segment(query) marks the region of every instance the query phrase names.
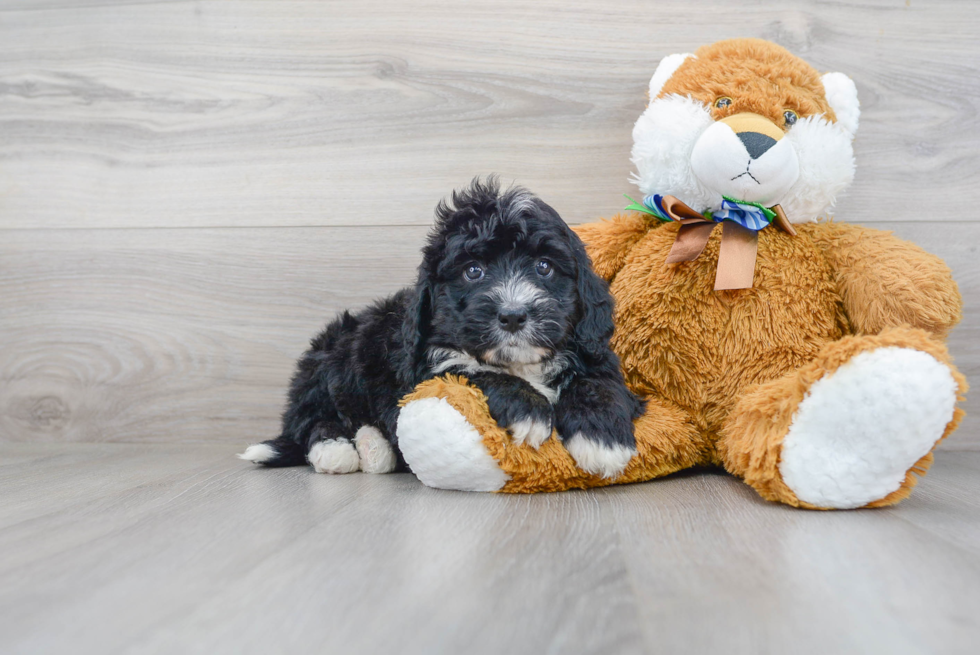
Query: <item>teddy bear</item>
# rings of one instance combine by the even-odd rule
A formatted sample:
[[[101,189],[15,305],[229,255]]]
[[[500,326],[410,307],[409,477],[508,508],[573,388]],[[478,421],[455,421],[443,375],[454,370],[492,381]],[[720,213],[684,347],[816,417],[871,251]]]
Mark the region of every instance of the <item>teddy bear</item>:
[[[463,377],[445,376],[426,381],[403,399],[398,428],[398,444],[412,471],[428,486],[464,490],[530,493],[645,481],[696,466],[717,466],[742,479],[765,499],[814,510],[887,506],[905,498],[933,461],[933,450],[961,421],[966,381],[954,366],[942,340],[961,317],[961,297],[945,262],[890,233],[833,220],[830,211],[855,174],[852,143],[860,116],[856,85],[842,73],[823,74],[778,45],[759,39],[734,39],[663,58],[649,82],[649,104],[633,128],[633,180],[644,197],[613,218],[577,227],[597,273],[609,283],[616,305],[613,345],[629,387],[646,402],[644,414],[635,421],[636,451],[624,467],[586,470],[576,464],[556,433],[537,448],[515,443],[490,417],[484,396]]]

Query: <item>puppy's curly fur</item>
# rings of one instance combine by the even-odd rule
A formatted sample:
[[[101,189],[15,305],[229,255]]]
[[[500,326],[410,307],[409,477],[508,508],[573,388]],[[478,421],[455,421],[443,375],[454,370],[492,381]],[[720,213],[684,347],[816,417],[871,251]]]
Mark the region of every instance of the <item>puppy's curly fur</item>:
[[[297,364],[279,438],[249,447],[241,457],[271,467],[311,463],[317,471],[336,473],[358,470],[385,472],[406,466],[397,449],[398,400],[425,379],[446,372],[464,374],[486,394],[491,414],[517,440],[538,447],[556,427],[580,465],[596,473],[611,474],[621,470],[635,450],[632,421],[642,412],[642,403],[625,386],[617,357],[610,349],[613,304],[606,283],[593,272],[583,244],[552,208],[519,186],[502,191],[495,177],[475,181],[436,206],[436,222],[424,250],[416,284],[357,313],[344,312],[318,335]]]

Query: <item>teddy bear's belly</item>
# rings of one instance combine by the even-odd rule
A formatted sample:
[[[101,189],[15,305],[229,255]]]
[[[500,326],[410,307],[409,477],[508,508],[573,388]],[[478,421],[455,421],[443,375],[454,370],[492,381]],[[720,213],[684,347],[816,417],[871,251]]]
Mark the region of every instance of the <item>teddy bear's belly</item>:
[[[811,360],[823,345],[839,338],[848,330],[841,303],[825,259],[805,235],[793,237],[769,227],[761,232],[753,289],[717,292],[713,290],[721,229],[716,229],[703,254],[695,261],[667,266],[665,260],[677,230],[673,224],[651,231],[632,251],[610,287],[616,299],[617,327],[612,343],[622,362],[629,386],[641,396],[660,396],[688,410],[707,438],[712,440],[736,401],[749,385],[775,379]]]

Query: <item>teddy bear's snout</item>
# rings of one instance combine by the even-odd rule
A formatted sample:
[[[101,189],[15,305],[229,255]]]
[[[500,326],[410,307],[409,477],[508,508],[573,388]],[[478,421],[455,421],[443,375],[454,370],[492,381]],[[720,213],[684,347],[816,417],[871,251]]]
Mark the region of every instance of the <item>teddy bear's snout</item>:
[[[784,139],[785,133],[769,119],[757,114],[745,112],[733,115],[714,123],[703,132],[696,142],[691,158],[693,172],[704,185],[719,194],[740,200],[770,204],[776,204],[799,177],[799,163],[797,153],[790,140]]]

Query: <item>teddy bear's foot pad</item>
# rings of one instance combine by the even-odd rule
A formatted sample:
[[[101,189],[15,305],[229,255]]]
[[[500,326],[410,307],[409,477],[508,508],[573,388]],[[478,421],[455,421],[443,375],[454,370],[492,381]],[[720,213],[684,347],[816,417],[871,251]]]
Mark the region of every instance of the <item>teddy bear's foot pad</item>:
[[[411,470],[423,483],[430,487],[471,491],[498,491],[510,478],[489,454],[480,434],[463,415],[442,398],[430,397],[409,402],[399,413],[397,432],[400,450]]]
[[[953,416],[958,388],[949,367],[924,352],[908,348],[886,347],[860,353],[836,370],[813,384],[796,410],[791,426],[783,441],[779,467],[782,478],[799,499],[815,506],[829,508],[857,508],[885,497],[899,488],[905,479],[907,471],[933,448]]]

